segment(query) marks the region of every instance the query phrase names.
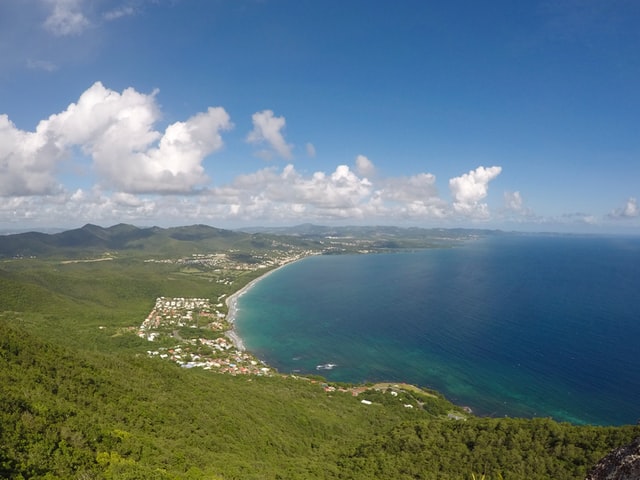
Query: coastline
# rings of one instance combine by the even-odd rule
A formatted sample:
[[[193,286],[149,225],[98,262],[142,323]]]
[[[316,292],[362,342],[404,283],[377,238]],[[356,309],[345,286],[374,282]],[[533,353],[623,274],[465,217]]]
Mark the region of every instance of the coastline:
[[[252,356],[251,352],[248,352],[242,339],[238,334],[236,330],[236,319],[238,311],[238,302],[239,298],[251,289],[260,281],[264,279],[274,272],[288,265],[313,255],[306,255],[294,260],[288,261],[266,272],[252,280],[238,290],[227,297],[225,303],[228,309],[226,319],[230,328],[225,333],[239,352],[247,353]],[[359,394],[371,389],[377,390],[398,389],[415,392],[426,395],[437,399],[437,395],[428,389],[424,389],[416,385],[402,382],[377,382],[373,384],[358,383],[349,388],[337,387],[341,392],[349,392],[354,396],[358,396]],[[447,414],[449,419],[460,420],[466,420],[466,415],[475,415],[470,406],[461,406],[451,403],[451,405],[457,406],[462,412],[450,412]],[[336,391],[336,387],[328,386],[323,384],[326,392]],[[297,377],[293,374],[294,378],[306,378],[304,377]],[[263,360],[262,365],[267,365]],[[275,369],[275,374],[279,374]],[[315,383],[315,379],[310,381]]]
[[[225,302],[228,310],[226,319],[230,326],[229,330],[225,332],[227,337],[231,340],[236,349],[242,352],[246,351],[246,348],[241,338],[238,334],[235,328],[235,322],[238,310],[237,304],[240,297],[252,288],[259,282],[274,272],[288,265],[308,257],[304,256],[293,260],[289,261],[266,272],[248,283],[240,289],[228,296]]]

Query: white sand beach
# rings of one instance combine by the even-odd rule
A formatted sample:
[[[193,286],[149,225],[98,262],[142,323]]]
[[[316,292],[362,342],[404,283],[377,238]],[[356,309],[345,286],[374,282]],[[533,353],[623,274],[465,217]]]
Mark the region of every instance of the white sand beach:
[[[235,329],[235,322],[238,309],[237,303],[239,298],[248,291],[258,282],[262,280],[272,273],[281,268],[294,262],[307,257],[302,257],[302,258],[288,262],[273,269],[266,272],[262,275],[253,280],[239,290],[228,297],[225,302],[228,308],[227,319],[231,327],[226,333],[227,337],[231,340],[236,348],[241,351],[245,351],[246,349],[242,340]]]

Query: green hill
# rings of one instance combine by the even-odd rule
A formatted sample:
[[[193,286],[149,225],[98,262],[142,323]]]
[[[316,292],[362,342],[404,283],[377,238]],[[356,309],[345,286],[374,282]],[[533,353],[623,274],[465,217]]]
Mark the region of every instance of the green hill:
[[[151,343],[135,334],[159,296],[216,298],[234,292],[286,256],[319,245],[307,240],[274,235],[237,233],[201,226],[170,229],[142,229],[121,224],[107,229],[91,226],[57,235],[23,234],[23,245],[41,252],[36,258],[16,255],[14,235],[0,238],[0,363],[0,479],[372,479],[466,479],[486,473],[488,478],[579,479],[608,451],[640,435],[639,427],[589,427],[561,424],[548,420],[474,418],[465,414],[438,395],[404,388],[367,390],[356,397],[342,385],[326,389],[322,380],[288,376],[224,375],[197,368],[189,369],[147,354]]]
[[[150,249],[161,253],[165,251],[171,253],[184,253],[194,249],[194,244],[198,243],[198,249],[205,247],[220,249],[227,248],[239,242],[247,241],[252,237],[248,234],[219,229],[202,225],[164,229],[156,227],[146,228],[139,228],[131,225],[121,224],[106,228],[90,224],[80,228],[55,234],[45,234],[34,232],[0,236],[0,255],[4,257],[22,257],[59,255],[72,257],[111,250],[125,251],[130,250]],[[175,245],[180,245],[183,251],[176,252]]]

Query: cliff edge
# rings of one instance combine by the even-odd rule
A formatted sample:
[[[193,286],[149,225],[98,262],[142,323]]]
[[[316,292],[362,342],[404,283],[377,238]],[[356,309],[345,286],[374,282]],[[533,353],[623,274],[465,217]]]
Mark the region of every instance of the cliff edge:
[[[640,480],[640,436],[631,443],[614,450],[602,459],[590,472],[585,480]]]

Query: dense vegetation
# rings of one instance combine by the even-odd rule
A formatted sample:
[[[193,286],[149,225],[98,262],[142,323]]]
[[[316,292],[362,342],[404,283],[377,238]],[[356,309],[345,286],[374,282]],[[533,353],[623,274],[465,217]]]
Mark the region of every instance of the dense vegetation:
[[[182,369],[172,363],[145,355],[149,343],[135,335],[135,328],[147,314],[157,296],[191,296],[214,297],[234,290],[257,275],[251,271],[234,272],[234,284],[217,283],[215,274],[188,264],[145,262],[167,245],[147,243],[142,239],[135,250],[110,250],[112,261],[66,263],[58,246],[41,258],[7,259],[0,266],[0,478],[83,479],[195,479],[334,478],[338,479],[415,478],[464,479],[486,473],[488,478],[581,479],[595,462],[610,450],[640,435],[639,427],[588,427],[557,423],[547,419],[453,419],[446,414],[458,410],[441,397],[407,391],[398,396],[372,390],[357,397],[338,391],[326,393],[316,380],[282,376],[268,377],[218,375],[198,369]],[[189,254],[203,241],[207,252],[228,247],[214,242],[204,228],[182,232],[179,239],[165,240],[176,255]],[[243,236],[242,254],[251,255],[252,236]],[[82,241],[72,250],[77,258]],[[362,397],[372,401],[371,405],[361,404]],[[216,233],[226,243],[230,236]],[[137,231],[119,227],[124,233]]]

